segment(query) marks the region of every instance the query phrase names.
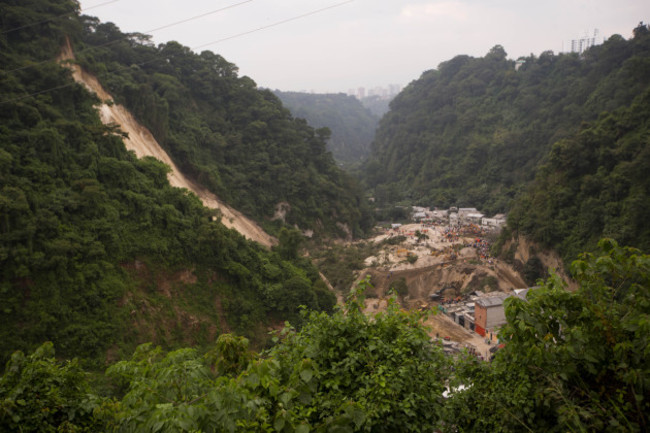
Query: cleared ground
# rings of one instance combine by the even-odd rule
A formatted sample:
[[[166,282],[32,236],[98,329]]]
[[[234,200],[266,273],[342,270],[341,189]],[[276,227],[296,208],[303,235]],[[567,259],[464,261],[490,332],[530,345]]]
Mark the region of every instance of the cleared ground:
[[[450,232],[447,226],[425,227],[419,224],[411,224],[400,227],[399,232],[393,230],[378,235],[371,240],[379,245],[384,240],[405,235],[405,240],[395,245],[383,245],[382,249],[374,256],[368,257],[365,262],[368,267],[360,272],[359,279],[369,276],[374,287],[368,294],[365,311],[370,314],[382,311],[386,308],[385,298],[396,282],[403,279],[408,288],[408,293],[399,298],[402,305],[410,309],[437,309],[439,301],[430,300],[430,295],[437,293],[442,295],[442,299],[456,299],[475,290],[488,291],[498,290],[508,292],[514,289],[528,287],[523,279],[509,264],[489,257],[485,249],[473,247],[476,243],[477,235],[472,233],[464,234],[459,231]],[[431,314],[424,324],[429,327],[432,338],[445,338],[458,343],[460,347],[471,347],[487,360],[491,345],[487,344],[484,338],[458,325],[443,313]],[[407,259],[409,255],[417,256],[415,263],[409,263]],[[417,231],[427,236],[418,238]]]

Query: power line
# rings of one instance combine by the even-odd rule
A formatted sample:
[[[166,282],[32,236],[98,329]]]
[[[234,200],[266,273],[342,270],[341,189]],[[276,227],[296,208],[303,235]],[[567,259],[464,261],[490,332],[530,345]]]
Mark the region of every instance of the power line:
[[[60,18],[68,16],[77,13],[76,12],[67,12],[48,19],[37,22],[32,23],[0,32],[0,34],[5,34],[9,33],[26,28],[56,20]],[[111,0],[106,2],[80,10],[80,12],[84,12],[93,9],[97,8],[120,1],[121,0]]]
[[[356,0],[347,0],[322,8],[286,19],[267,25],[233,35],[214,41],[192,47],[189,49],[194,50],[247,35],[263,30],[301,19],[322,12],[354,2]],[[58,86],[29,94],[16,98],[0,101],[0,105],[18,101],[34,96],[35,96],[75,85],[78,84],[74,81],[64,85]],[[141,66],[158,61],[166,60],[159,58],[135,64],[121,66],[110,72],[111,73],[134,66]],[[253,0],[245,0],[247,2]]]
[[[263,30],[274,27],[309,16],[326,11],[327,10],[342,6],[343,5],[352,2],[356,0],[347,0],[342,2],[309,12],[283,20],[264,26],[227,37],[214,41],[196,46],[190,49],[194,50],[222,42],[239,37],[243,36]]]
[[[144,31],[143,33],[151,33],[198,19],[229,9],[254,1],[255,0],[245,0],[238,3],[203,13],[195,16],[171,23],[152,29]],[[95,45],[81,50],[76,54],[81,54],[87,51],[105,47],[119,42],[129,37],[128,34],[123,37],[119,38],[97,45]],[[12,73],[51,62],[56,62],[57,60],[49,59],[5,71],[7,73]],[[112,0],[116,2],[120,0]]]

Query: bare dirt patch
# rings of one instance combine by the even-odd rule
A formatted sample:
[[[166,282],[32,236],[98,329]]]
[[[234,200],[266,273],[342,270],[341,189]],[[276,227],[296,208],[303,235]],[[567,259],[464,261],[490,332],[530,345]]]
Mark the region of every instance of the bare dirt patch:
[[[74,53],[68,39],[62,50],[59,60],[63,62],[71,69],[74,80],[83,85],[90,91],[96,94],[103,102],[99,108],[100,118],[104,124],[115,124],[129,136],[123,140],[128,150],[133,150],[138,157],[151,156],[170,166],[172,171],[168,174],[169,181],[172,186],[188,189],[197,195],[206,207],[220,210],[223,217],[222,222],[226,227],[234,229],[247,238],[268,247],[277,244],[277,240],[265,232],[259,225],[236,210],[222,202],[211,192],[187,178],[178,168],[153,136],[149,130],[140,124],[125,107],[114,103],[111,95],[104,89],[96,78],[82,69],[79,65],[74,64]]]
[[[456,299],[477,290],[485,292],[496,290],[510,292],[515,289],[528,287],[526,283],[516,270],[507,263],[490,257],[474,235],[459,235],[449,236],[446,226],[424,227],[419,224],[411,224],[400,227],[398,232],[394,230],[377,235],[372,241],[378,244],[387,239],[404,240],[382,244],[381,250],[365,260],[367,268],[360,272],[358,281],[369,275],[373,286],[367,294],[365,313],[374,314],[385,310],[387,305],[386,298],[391,287],[398,281],[403,279],[409,292],[399,297],[401,305],[409,309],[437,309],[439,301],[430,299],[431,294],[441,294],[443,299]],[[490,346],[484,338],[455,323],[441,311],[431,315],[424,323],[430,330],[429,334],[433,338],[447,339],[459,343],[463,347],[472,348],[476,354],[488,359]],[[409,256],[418,257],[415,261],[409,263]]]

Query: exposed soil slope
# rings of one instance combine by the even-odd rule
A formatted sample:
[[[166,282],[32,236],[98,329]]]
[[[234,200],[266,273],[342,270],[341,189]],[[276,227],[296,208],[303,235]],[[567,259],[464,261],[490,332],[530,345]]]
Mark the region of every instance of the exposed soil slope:
[[[571,278],[566,269],[560,257],[554,251],[545,250],[535,243],[529,240],[521,234],[516,239],[512,239],[505,243],[503,250],[509,250],[514,244],[515,250],[514,259],[524,264],[534,255],[539,258],[545,268],[553,271],[565,281],[569,290],[577,290],[578,286],[576,281]]]
[[[365,311],[370,314],[385,310],[387,293],[395,282],[403,278],[408,288],[408,294],[400,299],[400,303],[406,308],[413,309],[436,308],[439,302],[430,300],[429,295],[439,293],[447,300],[456,298],[476,290],[485,291],[497,290],[507,292],[528,286],[518,272],[510,265],[500,260],[482,257],[476,248],[465,246],[473,243],[475,236],[461,236],[451,241],[446,239],[444,227],[426,228],[427,239],[419,242],[412,233],[423,228],[418,224],[412,224],[401,227],[401,233],[406,235],[406,240],[396,245],[385,245],[377,255],[366,259],[366,264],[370,266],[359,273],[359,280],[370,274],[373,288],[369,290],[365,305]],[[431,336],[442,338],[446,337],[462,346],[473,348],[478,355],[489,358],[488,352],[491,347],[482,337],[458,325],[444,314],[438,313],[429,317],[425,322]],[[390,234],[382,234],[373,239],[378,243],[390,237]],[[414,263],[409,263],[406,259],[407,255],[414,255],[418,257]],[[451,250],[456,251],[456,257],[451,256]]]
[[[156,140],[148,129],[138,123],[126,108],[120,105],[106,102],[113,101],[112,95],[105,91],[97,79],[72,62],[66,65],[71,69],[75,80],[97,95],[103,102],[99,108],[101,120],[105,124],[117,124],[122,131],[128,134],[128,138],[124,139],[125,146],[139,157],[152,156],[170,166],[172,171],[168,175],[169,181],[172,186],[188,189],[196,194],[206,207],[217,209],[223,214],[222,223],[228,227],[234,229],[246,237],[268,247],[277,244],[277,240],[265,232],[259,225],[236,210],[223,203],[211,192],[187,178],[178,168]],[[68,40],[60,56],[61,61],[74,60],[74,53]]]
[[[477,250],[470,247],[461,247],[473,243],[473,237],[460,237],[452,242],[446,242],[442,226],[427,229],[427,239],[421,242],[417,241],[413,235],[409,235],[405,241],[398,245],[387,246],[377,257],[366,258],[366,265],[376,264],[360,272],[360,279],[369,274],[377,296],[384,296],[394,281],[403,277],[407,284],[409,300],[405,303],[410,307],[417,307],[422,302],[426,302],[430,294],[444,289],[444,297],[451,298],[476,290],[497,290],[509,292],[514,289],[527,287],[525,281],[513,267],[502,261],[481,259]],[[421,228],[418,223],[402,227],[403,233],[411,233]],[[408,263],[405,259],[407,254],[418,256],[416,263]],[[448,253],[454,246],[458,246],[457,258],[452,259]],[[380,235],[373,240],[379,243],[390,235]]]

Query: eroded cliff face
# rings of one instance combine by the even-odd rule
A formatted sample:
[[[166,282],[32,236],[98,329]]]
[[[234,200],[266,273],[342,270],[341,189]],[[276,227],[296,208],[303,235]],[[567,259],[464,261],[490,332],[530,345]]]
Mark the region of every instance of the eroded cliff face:
[[[183,174],[147,128],[140,124],[123,105],[114,103],[111,95],[104,89],[96,78],[74,63],[74,52],[68,40],[62,49],[59,60],[72,70],[73,79],[101,98],[102,103],[98,108],[101,120],[105,124],[115,124],[129,136],[124,138],[126,148],[135,152],[137,157],[151,156],[161,161],[170,167],[171,171],[168,175],[169,181],[172,186],[188,189],[197,195],[206,207],[220,210],[222,217],[222,223],[227,227],[237,231],[247,238],[257,242],[267,247],[277,244],[277,240],[268,234],[255,222],[221,201],[212,193],[205,188],[189,179]]]
[[[513,266],[521,272],[528,261],[534,258],[538,258],[544,269],[549,272],[553,271],[563,279],[567,284],[568,289],[573,290],[577,289],[577,283],[568,275],[565,265],[558,254],[553,251],[543,249],[541,246],[522,235],[517,235],[506,242],[502,250],[504,253],[511,252],[513,262]]]

